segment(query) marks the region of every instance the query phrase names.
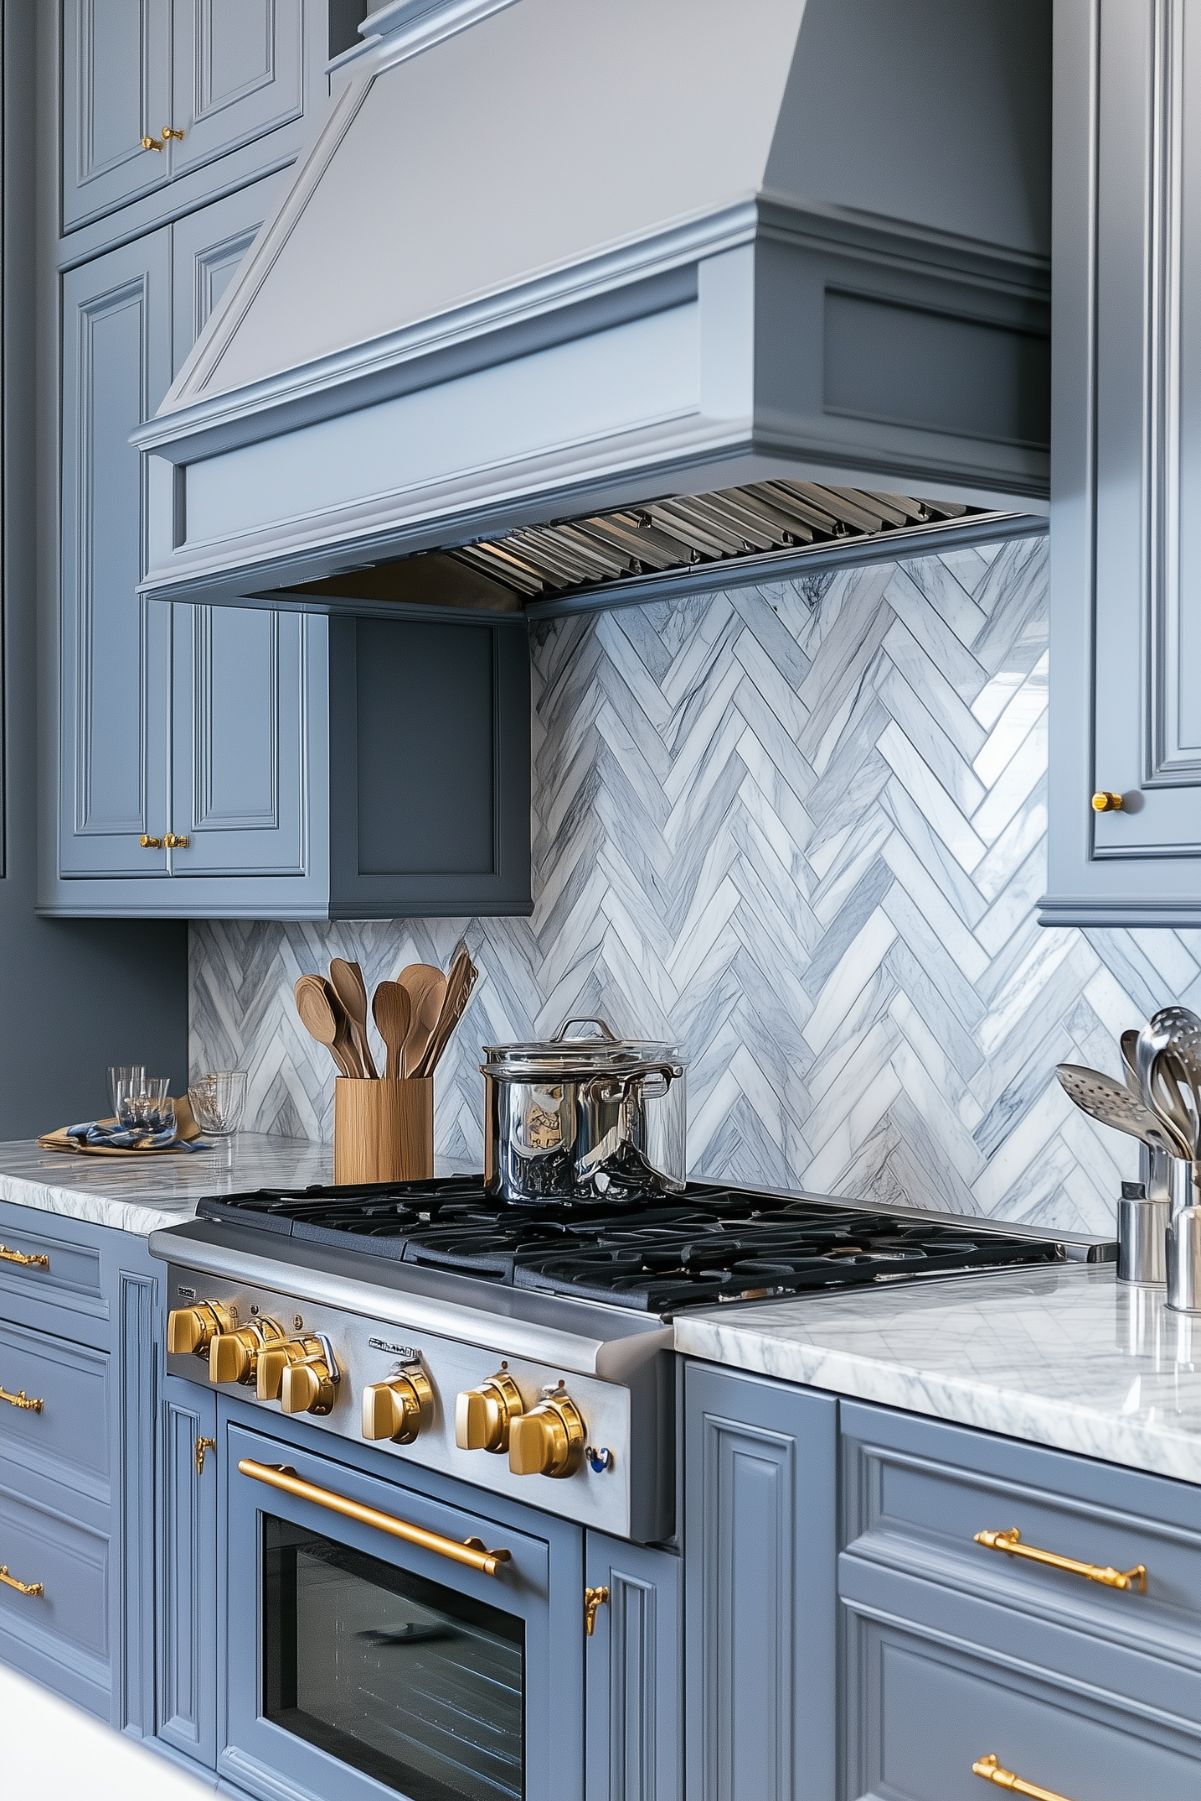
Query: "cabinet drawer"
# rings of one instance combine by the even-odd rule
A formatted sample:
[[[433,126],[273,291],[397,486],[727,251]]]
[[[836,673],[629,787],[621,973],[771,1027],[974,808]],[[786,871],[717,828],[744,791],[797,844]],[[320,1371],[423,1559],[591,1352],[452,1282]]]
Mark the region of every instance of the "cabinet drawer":
[[[12,1317],[3,1297],[11,1295],[19,1302],[51,1303],[100,1316],[104,1313],[101,1251],[99,1245],[73,1233],[68,1222],[60,1222],[56,1216],[8,1203],[0,1203],[0,1314]]]
[[[1130,1801],[1143,1795],[1159,1801],[1195,1801],[1201,1790],[1201,1742],[1152,1707],[1129,1708],[1097,1693],[1090,1683],[1059,1682],[1033,1664],[995,1662],[959,1637],[928,1635],[894,1618],[857,1618],[850,1634],[852,1666],[860,1688],[850,1718],[846,1796],[919,1801],[981,1801],[996,1791],[1024,1792],[1003,1780],[995,1785],[972,1771],[976,1762],[995,1756],[998,1767],[1064,1801]]]
[[[38,1482],[13,1486],[13,1466],[6,1464],[0,1484],[0,1565],[11,1580],[43,1591],[24,1593],[0,1579],[0,1640],[10,1636],[44,1652],[50,1648],[66,1663],[79,1658],[93,1671],[109,1662],[109,1536],[100,1516],[91,1525],[59,1509],[53,1486]]]
[[[11,1476],[14,1464],[33,1467],[106,1503],[110,1495],[109,1408],[109,1360],[108,1355],[0,1321],[0,1466]]]
[[[966,1429],[864,1406],[844,1406],[844,1511],[841,1539],[847,1553],[1120,1642],[1195,1665],[1201,1650],[1201,1515],[1195,1490],[1187,1485]],[[1021,1552],[1041,1551],[1083,1566],[1073,1570],[977,1543],[977,1533],[1007,1533],[1018,1529]],[[1125,1573],[1146,1568],[1146,1592],[1135,1578],[1122,1588],[1096,1579],[1103,1571]]]

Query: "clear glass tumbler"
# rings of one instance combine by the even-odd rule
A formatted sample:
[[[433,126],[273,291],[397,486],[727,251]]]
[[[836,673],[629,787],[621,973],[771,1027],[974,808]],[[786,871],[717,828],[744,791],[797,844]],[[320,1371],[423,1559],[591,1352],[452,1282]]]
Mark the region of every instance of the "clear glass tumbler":
[[[120,1105],[119,1095],[122,1089],[128,1093],[140,1093],[145,1080],[146,1070],[145,1065],[125,1065],[123,1066],[110,1066],[108,1070],[108,1082],[111,1110],[114,1117],[119,1117]]]
[[[246,1104],[248,1077],[243,1071],[212,1071],[199,1076],[187,1092],[195,1123],[203,1136],[229,1142],[239,1127]]]
[[[170,1078],[141,1075],[139,1080],[117,1083],[117,1115],[121,1125],[129,1129],[159,1132],[175,1124],[174,1104],[169,1097]]]

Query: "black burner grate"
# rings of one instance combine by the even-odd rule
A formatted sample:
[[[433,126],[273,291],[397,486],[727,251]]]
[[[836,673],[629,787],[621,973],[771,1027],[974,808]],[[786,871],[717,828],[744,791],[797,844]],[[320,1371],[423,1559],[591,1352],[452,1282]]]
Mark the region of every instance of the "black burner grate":
[[[503,1283],[665,1315],[693,1306],[754,1300],[964,1270],[1064,1260],[1064,1248],[1054,1242],[974,1229],[971,1223],[911,1218],[860,1208],[727,1188],[692,1186],[676,1197],[614,1212],[601,1204],[552,1210],[511,1207],[489,1200],[479,1178],[453,1177],[418,1183],[260,1191],[203,1199],[197,1211],[202,1218],[228,1221],[399,1261],[436,1266]]]

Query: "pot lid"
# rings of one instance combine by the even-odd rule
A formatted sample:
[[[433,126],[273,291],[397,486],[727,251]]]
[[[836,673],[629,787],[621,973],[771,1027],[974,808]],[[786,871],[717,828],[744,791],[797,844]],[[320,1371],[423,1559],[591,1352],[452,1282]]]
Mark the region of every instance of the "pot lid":
[[[486,1073],[569,1075],[574,1072],[590,1074],[646,1063],[680,1063],[678,1045],[663,1041],[619,1038],[604,1020],[588,1017],[573,1017],[566,1020],[552,1039],[483,1047]],[[596,1028],[592,1035],[576,1028]]]

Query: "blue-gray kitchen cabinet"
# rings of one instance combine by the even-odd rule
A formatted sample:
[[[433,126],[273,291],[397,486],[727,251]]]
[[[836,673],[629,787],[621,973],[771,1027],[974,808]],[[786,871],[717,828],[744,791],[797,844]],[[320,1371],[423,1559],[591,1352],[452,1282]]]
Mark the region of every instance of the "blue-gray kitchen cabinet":
[[[1050,811],[1048,890],[1041,912],[1045,924],[1201,925],[1201,614],[1189,595],[1201,574],[1201,514],[1195,501],[1201,472],[1201,218],[1196,201],[1201,159],[1201,15],[1183,0],[1074,0],[1056,7],[1053,436],[1051,559]]]
[[[154,1663],[154,1437],[158,1386],[159,1276],[141,1237],[0,1202],[0,1388],[41,1406],[0,1402],[0,1564],[13,1581],[0,1583],[0,1659],[135,1737],[152,1731]]]
[[[216,1762],[217,1614],[217,1400],[214,1392],[166,1375],[160,1419],[156,1636],[155,1737],[178,1753],[211,1768]]]
[[[189,196],[193,206],[227,181],[220,161],[249,145],[255,148],[236,165],[236,179],[245,180],[259,167],[274,167],[294,153],[299,141],[294,130],[323,71],[328,49],[326,0],[61,0],[62,225],[69,232],[200,170],[209,171]]]
[[[585,1801],[682,1801],[684,1724],[682,1681],[683,1622],[680,1559],[673,1551],[633,1544],[589,1532],[585,1550],[585,1585],[595,1603],[594,1630],[586,1645],[586,1690]]]
[[[832,1397],[692,1362],[684,1375],[684,1488],[686,1792],[689,1801],[834,1801],[836,1790],[836,1402]]]

